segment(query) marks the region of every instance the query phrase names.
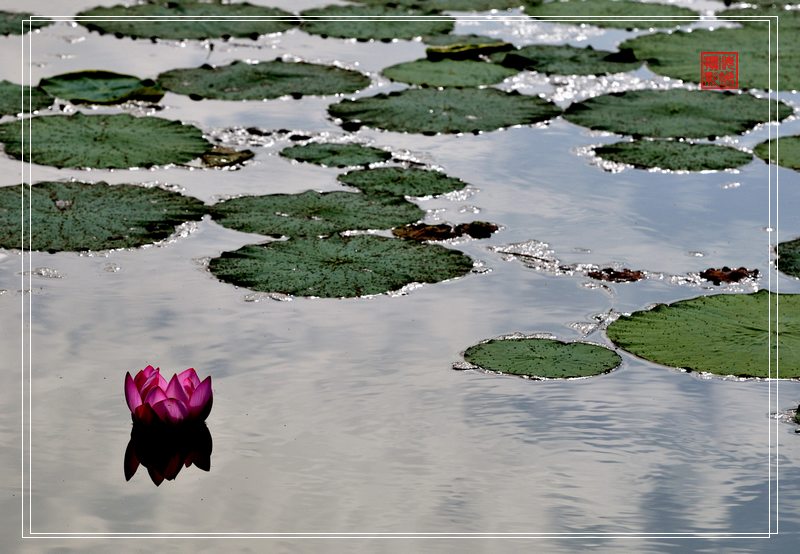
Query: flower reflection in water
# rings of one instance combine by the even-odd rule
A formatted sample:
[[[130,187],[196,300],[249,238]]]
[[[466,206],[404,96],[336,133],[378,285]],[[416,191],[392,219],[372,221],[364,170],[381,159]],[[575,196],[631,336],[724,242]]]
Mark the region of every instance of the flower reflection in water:
[[[193,464],[201,470],[210,471],[212,446],[212,439],[209,429],[204,422],[188,424],[178,427],[172,427],[164,425],[147,425],[136,421],[132,427],[131,437],[125,453],[124,468],[126,480],[130,480],[138,469],[140,464],[146,468],[153,482],[157,486],[165,480],[174,480],[182,468]]]

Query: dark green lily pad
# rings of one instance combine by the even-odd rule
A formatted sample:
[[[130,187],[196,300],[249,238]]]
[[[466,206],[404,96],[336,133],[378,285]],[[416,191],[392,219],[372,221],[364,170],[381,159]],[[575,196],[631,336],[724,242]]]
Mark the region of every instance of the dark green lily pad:
[[[445,34],[424,37],[423,42],[427,43],[426,54],[427,58],[432,61],[447,59],[460,60],[471,59],[476,60],[483,56],[488,56],[495,53],[509,51],[514,49],[513,45],[499,39],[471,34],[467,35]]]
[[[516,74],[518,71],[482,61],[470,60],[456,60],[446,59],[439,61],[433,61],[425,59],[392,65],[381,72],[391,80],[419,85],[437,87],[471,87],[494,84],[502,81],[506,78]]]
[[[741,133],[759,124],[770,120],[770,100],[756,98],[748,94],[723,93],[712,91],[691,91],[679,89],[665,90],[642,90],[608,94],[592,98],[580,103],[570,105],[564,113],[565,120],[593,129],[637,136],[703,138]],[[773,102],[772,118],[783,119],[792,113],[792,108],[781,102],[776,109]]]
[[[372,195],[381,195],[386,194],[398,196],[407,196],[418,197],[443,194],[464,188],[467,184],[459,179],[448,176],[442,172],[417,168],[383,167],[353,171],[339,176],[338,180],[345,185],[357,188],[363,192]]]
[[[754,154],[765,161],[772,161],[774,164],[778,155],[777,164],[800,172],[800,135],[793,136],[785,136],[758,144],[754,149]],[[779,153],[776,149],[776,143],[779,144]]]
[[[547,74],[570,75],[600,75],[626,72],[638,68],[643,63],[636,59],[631,50],[626,50],[618,52],[595,50],[591,47],[579,48],[567,45],[530,45],[515,51],[493,55],[492,59],[504,66],[520,70],[531,70]]]
[[[708,170],[723,170],[742,166],[752,162],[752,155],[734,148],[710,144],[696,144],[667,140],[641,140],[630,142],[620,142],[595,148],[595,154],[601,158],[615,162],[629,164],[637,168],[657,168],[667,170],[699,171]]]
[[[300,14],[303,19],[301,29],[311,34],[320,35],[324,37],[353,38],[364,41],[369,40],[377,40],[390,41],[394,39],[411,39],[419,36],[449,33],[453,28],[453,19],[441,16],[434,19],[425,20],[424,16],[439,15],[435,12],[407,8],[400,6],[372,5],[368,6],[338,6],[332,5],[321,8],[307,10]],[[422,18],[415,20],[407,20],[421,15]],[[367,19],[354,21],[353,17]],[[372,16],[376,19],[368,19]],[[381,20],[386,17],[390,19]]]
[[[777,248],[778,260],[777,265],[778,269],[783,272],[794,277],[800,278],[800,237],[794,240],[778,243]]]
[[[506,339],[495,339],[472,346],[464,352],[464,357],[467,362],[488,371],[540,379],[572,378],[593,376],[609,372],[620,365],[622,360],[618,354],[607,348],[597,345],[578,342],[562,342],[557,340],[540,338],[510,338]]]
[[[520,7],[524,3],[520,0],[392,0],[391,4],[435,12],[448,11],[475,12],[480,11],[488,11],[494,9],[500,10]],[[375,5],[388,4],[385,0],[354,0],[357,2],[363,4]]]
[[[46,108],[53,104],[54,99],[38,87],[32,87],[28,86],[24,87],[26,96],[23,102],[21,97],[23,92],[23,86],[4,80],[0,81],[0,115],[14,115],[30,111],[34,111]]]
[[[516,92],[508,93],[492,88],[482,89],[414,89],[352,100],[345,100],[328,108],[331,116],[342,119],[344,128],[351,130],[363,125],[393,131],[428,134],[489,131],[508,126],[542,122],[561,114],[561,110],[554,104],[535,96],[522,95]]]
[[[90,70],[63,74],[41,80],[39,86],[52,96],[67,100],[73,103],[106,104],[115,104],[133,100],[138,100],[148,102],[157,102],[164,96],[164,91],[157,83],[150,79],[142,80],[134,76],[120,74],[108,71]]]
[[[654,28],[668,28],[690,23],[688,16],[692,19],[697,19],[698,15],[695,11],[678,6],[653,3],[636,2],[625,0],[571,0],[569,1],[556,1],[533,6],[527,5],[525,12],[532,17],[560,23],[579,24],[586,24],[600,27],[621,28],[637,28],[641,29]],[[677,21],[657,17],[659,16],[680,17],[685,18]],[[582,19],[585,17],[609,17],[604,20]]]
[[[279,154],[284,157],[300,161],[331,167],[342,167],[363,166],[388,160],[392,156],[391,152],[374,147],[370,147],[359,144],[327,143],[310,143],[304,145],[285,148]]]
[[[649,68],[656,73],[696,83],[700,81],[700,52],[738,52],[738,87],[745,88],[784,90],[800,88],[800,42],[795,39],[800,26],[800,12],[782,10],[729,10],[718,14],[719,18],[743,19],[740,14],[753,15],[780,15],[780,38],[776,33],[776,25],[772,23],[772,38],[769,32],[769,23],[765,21],[736,21],[744,27],[737,29],[695,30],[691,33],[683,32],[647,35],[624,41],[620,48],[631,48],[639,59],[646,60]],[[778,42],[780,46],[779,82],[775,77],[775,71],[778,67],[776,53]],[[770,69],[773,77],[770,81]]]
[[[175,121],[152,117],[135,117],[128,114],[106,115],[87,115],[77,113],[70,116],[57,116],[35,117],[30,120],[30,133],[25,140],[32,139],[32,152],[25,143],[25,161],[57,167],[126,168],[188,162],[202,155],[210,146],[198,128]],[[15,158],[22,159],[21,132],[19,122],[14,121],[0,125],[0,142],[5,143],[5,152]]]
[[[109,185],[103,182],[93,184],[78,182],[41,182],[30,187],[21,185],[0,187],[0,247],[19,249],[21,244],[21,194],[25,194],[25,218],[31,217],[30,234],[25,237],[25,247],[33,250],[50,252],[99,250],[135,247],[165,239],[174,232],[176,226],[185,222],[200,220],[207,209],[200,200],[158,188],[148,188],[132,185]]]
[[[361,73],[332,66],[299,62],[285,62],[278,60],[253,64],[237,61],[227,66],[215,67],[205,65],[201,67],[170,70],[158,76],[158,81],[168,90],[181,94],[188,95],[195,99],[207,98],[229,100],[255,100],[272,99],[288,95],[299,98],[305,95],[326,95],[350,93],[366,87],[370,84],[370,79]]]
[[[472,260],[463,253],[436,245],[430,245],[371,235],[360,235],[345,237],[335,235],[324,239],[304,238],[247,246],[233,252],[224,252],[220,257],[212,259],[209,265],[211,272],[220,280],[257,291],[330,298],[353,297],[383,293],[397,290],[411,283],[433,283],[462,276],[473,268]]]
[[[660,364],[701,372],[749,377],[768,377],[768,357],[772,356],[772,378],[776,377],[776,342],[773,334],[771,353],[767,348],[769,337],[769,313],[773,316],[772,332],[778,331],[780,339],[780,378],[800,378],[800,295],[780,294],[780,321],[775,320],[777,296],[762,290],[752,294],[728,294],[698,297],[668,305],[660,304],[651,310],[637,312],[620,318],[608,327],[607,334],[614,343],[635,355]]]
[[[18,35],[23,34],[23,20],[29,19],[34,14],[23,12],[9,12],[0,10],[0,35]],[[53,20],[37,20],[24,23],[24,32],[26,32],[45,27],[53,23]]]
[[[350,230],[385,229],[419,220],[425,213],[417,206],[401,198],[388,196],[370,196],[342,191],[326,192],[307,191],[299,194],[280,194],[240,197],[218,203],[211,208],[212,216],[219,224],[236,230],[270,236],[287,236],[291,237],[320,236]]]
[[[282,32],[298,24],[299,20],[288,12],[277,8],[257,6],[246,3],[233,3],[229,4],[181,1],[176,2],[139,4],[131,6],[96,7],[79,13],[76,20],[90,30],[135,38],[155,38],[176,40],[189,39],[201,40],[205,39],[235,37],[247,37],[255,39],[261,35]],[[153,16],[185,16],[189,17],[218,16],[231,16],[229,20],[219,20],[189,21],[179,18],[147,21],[145,18]],[[256,20],[253,16],[272,19]]]

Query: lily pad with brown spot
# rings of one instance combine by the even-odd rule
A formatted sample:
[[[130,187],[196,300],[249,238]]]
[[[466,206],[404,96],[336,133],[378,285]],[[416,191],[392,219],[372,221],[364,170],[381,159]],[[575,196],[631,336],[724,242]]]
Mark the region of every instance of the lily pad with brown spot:
[[[385,130],[429,135],[463,133],[478,133],[516,125],[524,125],[544,122],[561,114],[561,109],[554,104],[538,97],[505,92],[494,88],[478,89],[473,88],[436,90],[429,89],[413,89],[351,100],[345,100],[329,107],[329,115],[342,120],[342,126],[349,130],[355,130],[364,125]]]
[[[71,116],[57,115],[31,118],[27,124],[24,146],[19,122],[0,123],[0,142],[4,143],[7,154],[20,160],[25,151],[25,161],[62,168],[117,168],[148,167],[156,165],[185,163],[201,156],[210,146],[198,128],[176,121],[153,117],[137,117],[127,114],[103,115],[87,115],[79,112]],[[26,143],[30,137],[32,148]]]
[[[209,65],[204,65],[198,68],[190,68],[170,70],[159,75],[158,80],[167,90],[199,100],[204,98],[228,100],[262,100],[290,96],[294,98],[351,93],[367,87],[370,83],[370,78],[358,72],[333,66],[300,62],[287,62],[277,59],[269,62],[249,63],[237,61],[225,66],[214,67]]]
[[[25,201],[25,249],[51,252],[100,250],[137,247],[164,239],[174,232],[176,226],[188,221],[198,221],[208,211],[201,200],[158,188],[132,185],[109,185],[105,183],[61,182],[41,182],[31,186],[23,185],[0,187],[0,248],[19,249],[22,244],[22,222],[21,202]]]
[[[480,221],[476,221],[469,223],[464,223],[453,226],[449,224],[441,224],[431,225],[422,223],[404,226],[393,229],[392,233],[401,238],[419,241],[441,241],[460,237],[466,235],[478,239],[483,239],[488,238],[500,228],[497,225],[492,223]]]
[[[590,278],[603,281],[620,283],[627,282],[635,282],[645,278],[645,273],[640,270],[633,270],[625,268],[619,270],[609,267],[598,270],[590,271],[587,274]]]
[[[351,38],[363,41],[372,40],[391,41],[395,39],[410,39],[423,36],[449,33],[453,28],[454,20],[435,11],[415,9],[397,5],[380,5],[334,5],[307,10],[300,13],[303,20],[301,29],[308,33],[325,37]]]
[[[161,86],[151,79],[142,80],[134,76],[99,70],[89,70],[62,74],[40,80],[39,86],[50,95],[73,103],[86,104],[116,104],[134,100],[149,102],[157,102],[164,96],[164,91]]]
[[[620,347],[638,356],[659,364],[700,372],[747,377],[800,378],[800,294],[770,294],[765,289],[751,294],[726,294],[703,296],[666,305],[661,303],[651,310],[635,312],[629,316],[623,316],[610,324],[607,330],[608,337]],[[778,298],[780,305],[780,319],[776,318]],[[776,347],[775,332],[780,338],[780,348]]]
[[[257,196],[246,196],[223,201],[211,207],[212,218],[219,224],[240,231],[271,236],[304,237],[311,236],[315,237],[353,230],[386,229],[416,221],[423,217],[424,213],[418,206],[399,197],[383,195],[368,196],[364,194],[340,191],[326,192],[307,191],[299,194],[277,194]]]
[[[434,283],[463,276],[471,271],[473,264],[472,259],[458,251],[438,246],[371,235],[359,235],[344,237],[335,235],[325,238],[293,238],[286,241],[277,241],[262,245],[249,245],[232,252],[226,252],[210,261],[209,270],[220,280],[256,291],[330,298],[354,297],[384,293],[397,290],[412,283]]]
[[[709,268],[699,273],[700,277],[718,286],[724,283],[737,283],[745,279],[750,279],[757,278],[759,274],[758,269],[749,270],[745,267],[741,267],[733,269],[727,266],[720,268]]]
[[[92,31],[136,38],[156,38],[174,40],[192,39],[199,40],[219,38],[244,37],[255,39],[262,35],[286,31],[299,23],[299,19],[288,12],[277,8],[253,5],[245,2],[229,3],[184,1],[171,2],[151,2],[129,6],[96,7],[77,14],[76,21]]]
[[[616,352],[605,347],[593,344],[578,342],[564,342],[552,339],[536,338],[509,338],[490,340],[468,348],[464,353],[464,360],[489,372],[522,376],[534,379],[553,379],[587,377],[610,372],[621,364],[622,360]]]
[[[279,152],[281,156],[299,161],[331,167],[343,167],[364,166],[389,160],[392,156],[391,152],[377,148],[354,143],[310,143],[304,145],[288,147]]]
[[[760,99],[748,94],[736,94],[728,92],[672,89],[668,90],[635,90],[598,96],[569,106],[564,113],[564,118],[573,123],[592,129],[630,135],[660,138],[669,137],[705,138],[743,133],[757,125],[770,121],[770,115],[778,121],[787,117],[794,111],[783,102],[776,104],[768,99]]]

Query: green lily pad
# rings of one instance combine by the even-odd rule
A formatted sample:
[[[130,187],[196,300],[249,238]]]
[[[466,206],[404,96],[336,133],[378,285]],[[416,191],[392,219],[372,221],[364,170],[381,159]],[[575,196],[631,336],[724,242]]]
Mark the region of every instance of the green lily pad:
[[[90,30],[135,38],[155,38],[176,40],[189,39],[201,40],[205,39],[235,37],[248,37],[254,39],[261,35],[282,32],[298,24],[299,20],[288,12],[277,8],[257,6],[246,3],[233,3],[229,4],[183,1],[178,2],[150,3],[128,6],[98,7],[80,12],[75,19]],[[197,17],[201,19],[205,16],[224,16],[232,19],[189,21],[174,16]],[[150,16],[172,17],[175,19],[145,20]],[[257,20],[253,17],[274,18],[265,20]]]
[[[252,64],[238,61],[226,66],[216,67],[205,65],[198,68],[191,68],[170,70],[158,76],[158,81],[168,90],[181,94],[188,95],[195,99],[207,98],[229,100],[255,100],[272,99],[288,95],[299,98],[305,95],[327,95],[349,93],[365,88],[370,84],[370,79],[361,73],[332,66],[300,62],[284,62],[279,59],[273,61]]]
[[[799,171],[800,171],[800,135],[786,136],[771,140],[765,141],[757,145],[754,149],[754,154],[765,161],[770,161],[770,156],[774,164],[776,160],[776,155],[778,156],[777,163],[782,166]],[[776,151],[776,144],[778,144],[779,152]]]
[[[34,14],[23,12],[10,12],[0,10],[0,35],[18,35],[23,34],[23,21],[30,18]],[[24,23],[24,28],[25,32],[45,27],[53,23],[51,20],[37,20]]]
[[[529,377],[537,379],[548,379],[586,377],[607,373],[620,365],[622,360],[616,352],[598,345],[578,342],[562,342],[557,340],[540,338],[510,338],[506,339],[495,339],[472,346],[464,352],[464,357],[467,362],[488,371]]]
[[[440,61],[433,61],[424,59],[392,65],[381,72],[391,80],[412,84],[436,87],[473,87],[498,83],[509,77],[518,73],[519,71],[482,61],[445,59]]]
[[[321,8],[307,10],[300,14],[303,19],[301,29],[311,34],[320,35],[324,37],[353,38],[364,41],[369,40],[377,40],[390,41],[394,39],[411,39],[419,36],[449,33],[453,28],[454,23],[451,18],[441,17],[425,20],[424,16],[437,15],[436,12],[425,11],[396,6],[373,5],[367,6],[342,6],[332,5]],[[401,20],[421,16],[422,18],[415,20]],[[367,18],[363,20],[356,20],[352,18]]]
[[[572,0],[568,1],[555,1],[534,6],[526,5],[525,13],[533,17],[548,20],[556,19],[557,23],[586,24],[600,27],[621,28],[637,28],[641,29],[654,28],[668,28],[690,23],[689,18],[676,21],[658,17],[658,16],[681,17],[689,16],[696,20],[699,15],[695,11],[678,6],[653,3],[636,2],[625,0]],[[608,17],[609,19],[601,20],[581,19],[585,17]],[[624,16],[636,16],[630,18]]]
[[[460,60],[471,59],[476,60],[483,56],[488,56],[495,53],[509,51],[514,49],[513,45],[499,39],[471,34],[467,35],[455,34],[446,34],[423,37],[423,42],[428,45],[426,49],[426,57],[432,61],[447,59]]]
[[[164,239],[174,232],[176,226],[185,222],[200,220],[207,209],[200,200],[158,188],[149,188],[133,185],[109,185],[102,182],[93,184],[78,182],[42,182],[30,186],[24,185],[0,187],[0,247],[19,249],[21,244],[21,194],[25,194],[25,218],[31,217],[30,234],[25,236],[25,249],[29,242],[32,250],[53,252],[99,250],[136,247]]]
[[[637,136],[660,137],[684,137],[695,138],[721,136],[741,133],[759,124],[770,120],[770,100],[756,98],[748,94],[723,93],[712,91],[691,91],[679,89],[665,90],[642,90],[608,94],[592,98],[580,103],[570,105],[564,113],[565,120],[593,129]],[[792,108],[781,102],[776,110],[773,102],[772,113],[779,121],[792,113]]]
[[[744,27],[735,29],[727,28],[712,30],[695,30],[691,33],[681,32],[646,35],[623,42],[619,48],[631,48],[639,59],[646,61],[649,68],[656,73],[690,82],[700,83],[700,52],[738,52],[738,87],[745,88],[784,90],[800,88],[800,43],[795,38],[800,26],[800,14],[796,11],[774,10],[729,10],[718,14],[719,18],[743,19],[739,14],[754,15],[780,15],[780,37],[776,36],[775,23],[772,24],[772,38],[769,32],[769,23],[765,21],[737,21]],[[779,82],[774,76],[777,66],[776,47],[779,42],[780,48]],[[770,69],[773,77],[770,81]]]
[[[459,179],[448,176],[442,172],[417,168],[383,167],[353,171],[339,176],[338,180],[345,185],[357,188],[363,192],[372,195],[381,195],[386,194],[398,196],[407,196],[418,197],[443,194],[464,188],[468,184]]]
[[[778,262],[778,269],[783,272],[794,277],[800,278],[800,237],[793,240],[779,243],[777,246]]]
[[[570,75],[600,75],[626,72],[637,68],[642,65],[642,61],[637,60],[630,50],[615,52],[596,50],[590,47],[580,48],[567,45],[530,45],[515,51],[493,55],[492,59],[504,66],[520,70],[531,70],[547,74]]]
[[[146,79],[142,80],[132,75],[125,75],[108,71],[77,71],[73,73],[66,73],[39,81],[39,86],[52,96],[68,100],[74,104],[118,104],[132,100],[140,100],[144,102],[158,102],[164,95],[164,91],[153,79]]]
[[[391,4],[435,12],[448,11],[475,12],[480,11],[487,11],[495,9],[499,10],[517,8],[522,4],[522,0],[392,0]],[[362,4],[376,5],[387,4],[384,0],[354,0]]]
[[[54,99],[38,87],[23,86],[4,80],[0,80],[0,115],[14,115],[27,112],[31,110],[35,111],[46,108],[52,105]],[[23,102],[21,97],[23,92],[24,87],[26,96]]]
[[[256,291],[331,298],[354,297],[395,291],[411,283],[433,283],[462,276],[473,268],[472,260],[461,252],[438,246],[371,235],[360,235],[345,237],[335,235],[327,238],[305,238],[274,242],[263,245],[250,245],[233,252],[224,252],[220,257],[212,259],[209,265],[210,271],[220,280]]]
[[[388,160],[392,156],[391,152],[377,148],[365,146],[360,144],[328,143],[311,143],[303,145],[285,148],[279,154],[284,157],[300,161],[331,167],[363,166]]]
[[[220,202],[211,208],[212,216],[219,224],[236,230],[270,236],[287,236],[291,237],[320,236],[351,230],[386,229],[421,219],[425,214],[418,206],[401,198],[388,196],[370,196],[342,191],[326,192],[307,191],[299,194],[280,194],[240,197]]]
[[[30,131],[25,140],[32,139],[32,150],[25,144],[25,161],[62,168],[67,167],[116,168],[149,167],[156,165],[184,163],[201,156],[210,146],[198,128],[175,121],[152,117],[135,117],[128,114],[106,115],[87,115],[77,113],[69,116],[57,116],[35,117],[30,120]],[[0,123],[0,142],[5,143],[5,153],[21,160],[23,147],[19,122]]]
[[[482,89],[413,89],[340,102],[329,107],[330,115],[343,120],[345,129],[352,130],[363,125],[393,131],[428,134],[490,131],[514,125],[531,124],[544,121],[560,115],[561,110],[554,104],[535,96],[522,95],[515,92],[508,93],[492,88]]]
[[[664,365],[717,374],[750,377],[768,377],[768,357],[772,356],[772,378],[776,377],[775,358],[778,349],[773,335],[772,340],[772,352],[768,350],[769,333],[768,328],[770,312],[773,318],[771,332],[779,331],[780,353],[780,378],[800,378],[800,295],[780,294],[780,323],[775,321],[777,295],[762,290],[751,294],[730,294],[703,296],[666,305],[660,304],[651,310],[637,312],[620,318],[608,327],[607,334],[614,343],[637,356]]]
[[[745,165],[752,160],[752,155],[734,148],[710,144],[696,144],[667,140],[640,140],[631,142],[620,142],[595,148],[595,154],[604,159],[615,162],[629,164],[637,168],[657,168],[667,170],[701,171],[706,170],[720,170],[733,168]]]

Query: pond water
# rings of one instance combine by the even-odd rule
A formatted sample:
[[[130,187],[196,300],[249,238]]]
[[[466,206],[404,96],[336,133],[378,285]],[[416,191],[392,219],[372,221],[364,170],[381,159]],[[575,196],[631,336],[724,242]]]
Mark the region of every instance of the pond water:
[[[551,275],[503,258],[489,247],[533,240],[546,241],[564,263],[616,264],[670,276],[726,265],[760,270],[758,284],[724,289],[748,292],[760,288],[800,293],[800,281],[775,273],[769,246],[800,235],[800,177],[757,160],[737,171],[677,174],[636,170],[603,171],[580,149],[619,139],[556,119],[550,123],[466,136],[424,136],[362,129],[357,139],[432,165],[471,184],[467,192],[418,201],[429,222],[487,220],[503,226],[491,239],[452,244],[481,263],[486,270],[402,294],[356,299],[273,299],[217,281],[206,268],[207,259],[265,238],[224,228],[207,218],[159,246],[81,255],[0,251],[0,338],[6,382],[1,398],[3,552],[138,550],[144,544],[166,551],[496,551],[576,552],[791,551],[800,534],[800,435],[774,411],[788,411],[800,403],[800,383],[704,378],[653,364],[623,353],[624,365],[607,375],[575,381],[538,381],[451,369],[466,348],[482,340],[519,331],[610,344],[601,330],[587,333],[599,316],[721,291],[720,286],[675,284],[667,278],[597,287],[582,275]],[[356,97],[405,88],[378,75],[383,67],[425,56],[422,42],[364,43],[315,37],[296,30],[252,41],[164,43],[118,39],[61,22],[32,34],[32,81],[71,70],[107,69],[151,78],[168,69],[290,55],[309,61],[340,64],[370,74],[373,84]],[[214,407],[207,424],[214,439],[210,473],[192,467],[156,488],[142,471],[126,483],[122,463],[132,427],[123,395],[123,376],[149,364],[171,374],[191,366],[214,379]],[[291,142],[278,138],[253,147],[257,157],[238,171],[169,168],[129,171],[30,169],[34,181],[61,179],[171,185],[207,202],[234,195],[343,189],[335,180],[340,170],[290,162],[277,153]],[[158,116],[193,123],[214,137],[233,127],[255,127],[339,138],[348,135],[325,114],[332,97],[256,102],[194,101],[169,93]],[[608,48],[637,33],[472,18],[457,24],[456,32],[490,34],[521,44],[545,41]],[[554,81],[528,72],[498,86],[553,98],[561,105],[604,91],[677,85],[642,68],[624,76]],[[30,496],[25,495],[30,531],[56,537],[20,542],[21,309],[29,302],[31,317],[30,429]],[[68,0],[54,8],[43,1],[0,1],[0,8],[66,16],[106,1]],[[0,78],[20,82],[21,45],[19,37],[0,37]],[[165,539],[142,543],[140,533],[277,534],[268,539]],[[300,539],[315,534],[443,534],[427,539]],[[0,158],[0,186],[20,183],[20,163],[4,156]],[[728,141],[749,148],[769,137],[768,125]],[[139,536],[139,540],[57,538],[91,533]],[[296,11],[324,2],[259,2]],[[795,118],[783,124],[782,134],[798,134],[800,123]],[[781,535],[768,539],[735,537],[777,530]],[[798,108],[800,94],[781,93],[781,99]],[[494,538],[445,538],[470,533],[490,533]],[[22,270],[45,268],[23,281]]]

